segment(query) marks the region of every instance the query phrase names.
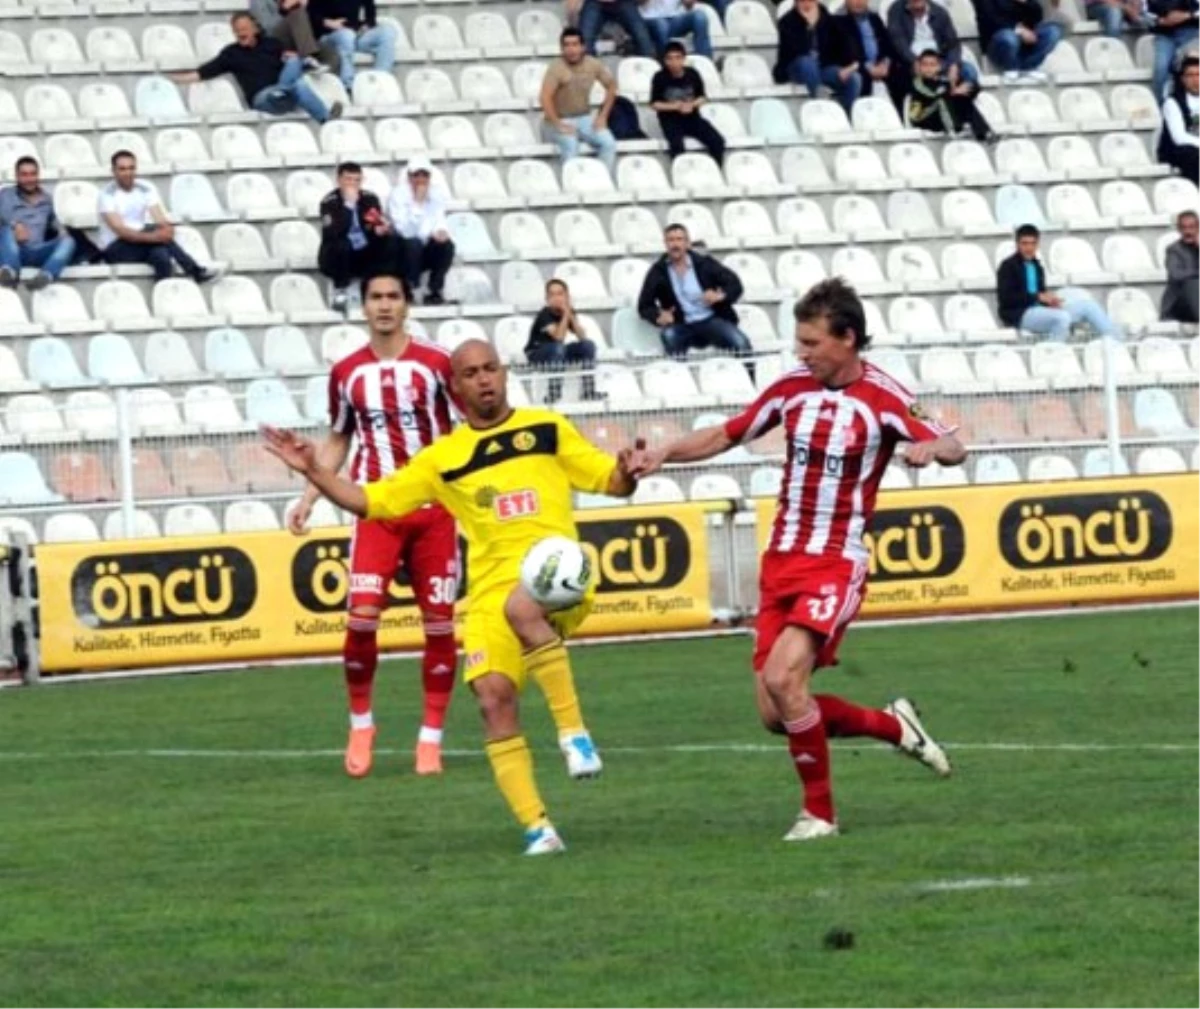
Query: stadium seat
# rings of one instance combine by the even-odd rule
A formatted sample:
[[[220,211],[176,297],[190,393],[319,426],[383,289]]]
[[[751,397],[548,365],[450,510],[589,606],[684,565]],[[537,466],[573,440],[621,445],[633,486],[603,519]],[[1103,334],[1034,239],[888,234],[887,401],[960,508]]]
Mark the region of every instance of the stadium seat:
[[[508,195],[503,180],[495,166],[489,162],[475,161],[465,161],[455,167],[453,175],[453,190],[459,199],[473,203],[478,200],[505,199]]]
[[[1152,217],[1154,213],[1146,193],[1142,186],[1129,180],[1115,180],[1103,184],[1100,191],[1100,212],[1103,216],[1127,218],[1139,216]]]
[[[227,182],[225,204],[233,215],[253,220],[278,216],[283,208],[278,192],[268,176],[262,173],[252,172],[241,172],[231,176]]]
[[[1084,457],[1082,468],[1082,474],[1085,479],[1112,476],[1130,476],[1129,466],[1123,455],[1119,452],[1113,455],[1107,447],[1096,447],[1087,450]]]
[[[887,181],[887,172],[879,155],[874,148],[863,145],[845,145],[837,148],[834,163],[834,174],[837,182],[851,186],[862,183],[881,183]]]
[[[584,254],[589,247],[606,246],[610,244],[599,217],[592,211],[580,209],[560,211],[554,219],[554,245],[567,249],[573,254]]]
[[[995,281],[995,272],[983,248],[974,243],[964,242],[955,242],[943,246],[941,254],[941,273],[947,278],[977,285],[993,286]]]
[[[1188,363],[1181,342],[1161,337],[1145,337],[1136,344],[1136,354],[1138,370],[1144,375],[1152,376],[1163,382],[1177,381],[1186,376],[1192,371]]]
[[[1196,187],[1183,178],[1175,176],[1158,180],[1154,188],[1154,206],[1157,213],[1173,217],[1186,210],[1194,210],[1196,206]]]
[[[1026,185],[1016,184],[1009,184],[998,188],[995,199],[995,219],[999,224],[1012,228],[1016,228],[1023,224],[1032,224],[1043,228],[1047,222],[1033,190]]]
[[[183,29],[177,25],[166,22],[157,22],[148,25],[143,31],[141,37],[141,50],[145,55],[147,60],[153,61],[159,68],[183,70],[196,66],[198,60],[192,45],[191,39]]]
[[[1034,89],[1015,89],[1009,93],[1007,108],[1008,120],[1016,126],[1045,127],[1058,123],[1059,118],[1051,98],[1045,91]]]
[[[810,288],[827,276],[825,267],[819,256],[809,250],[789,250],[777,256],[775,273],[777,288],[791,292],[799,298]],[[785,304],[784,308],[790,319],[791,304]],[[790,322],[786,330],[780,325],[781,330],[790,332],[792,328]]]
[[[941,280],[940,274],[931,254],[926,247],[915,245],[899,245],[890,247],[887,257],[887,276],[889,280],[902,284],[909,284]]]
[[[619,308],[613,313],[612,328],[613,346],[624,353],[635,356],[659,356],[664,352],[659,331],[649,323],[639,317],[634,308]]]
[[[903,386],[910,390],[915,390],[919,387],[919,383],[906,355],[898,351],[886,349],[873,349],[868,352],[868,359],[878,367],[882,369]]]
[[[71,179],[62,181],[54,190],[54,208],[59,219],[69,227],[90,228],[98,225],[97,207],[98,189],[92,182]]]
[[[322,528],[339,527],[346,524],[334,505],[324,498],[319,498],[313,506],[308,524],[311,529]],[[288,517],[300,501],[299,496],[288,503],[284,510],[285,525]]]
[[[47,136],[43,148],[43,160],[45,168],[56,170],[78,169],[92,166],[99,167],[99,162],[90,142],[84,137],[78,134],[68,132]]]
[[[933,348],[922,351],[919,360],[919,371],[922,383],[926,386],[936,388],[947,393],[969,391],[980,384],[964,352],[956,348]],[[906,331],[904,326],[897,324],[899,320],[894,316],[890,319],[893,330]],[[923,301],[923,299],[897,299],[901,301]],[[897,305],[894,301],[892,309]],[[928,310],[933,311],[931,305]]]
[[[832,180],[818,147],[813,146],[791,147],[785,149],[781,158],[780,175],[785,183],[796,185],[802,191],[809,188],[832,185]]]
[[[693,501],[708,501],[712,500],[740,502],[743,496],[741,488],[737,480],[728,474],[718,473],[705,473],[694,478],[689,489],[689,499]]]
[[[944,466],[935,462],[922,469],[918,470],[917,486],[921,488],[933,488],[963,486],[968,483],[966,473],[963,466]]]
[[[157,522],[151,513],[142,509],[135,509],[132,517],[133,525],[130,536],[126,536],[123,513],[119,511],[111,512],[105,516],[102,527],[104,541],[114,541],[126,539],[158,539],[162,534]]]
[[[1058,104],[1061,120],[1077,127],[1102,123],[1109,119],[1108,107],[1098,91],[1090,87],[1070,87],[1062,89],[1058,97]]]
[[[1160,435],[1180,434],[1189,430],[1190,426],[1181,412],[1174,396],[1167,389],[1156,387],[1137,390],[1134,401],[1134,414],[1136,426],[1140,431]]]
[[[266,265],[271,257],[260,230],[253,225],[244,223],[229,223],[220,225],[214,231],[213,244],[216,258],[227,263],[237,270],[244,270],[260,268]]]
[[[65,499],[73,502],[84,503],[113,500],[116,496],[112,479],[96,453],[83,451],[71,451],[56,454],[50,459],[48,468],[50,483],[54,490]]]
[[[196,130],[185,127],[161,129],[154,136],[154,160],[183,170],[193,163],[210,161],[209,150]],[[227,160],[235,156],[264,156],[256,135],[246,127],[217,127],[210,139],[212,146],[212,158]],[[221,137],[232,137],[233,133],[223,132],[237,129],[244,132],[237,134],[243,146],[247,143],[246,137],[253,142],[256,155],[232,154],[222,145]]]
[[[303,321],[309,319],[323,322],[330,313],[314,278],[301,273],[285,273],[272,278],[269,294],[272,312],[285,315],[290,319]]]
[[[979,456],[975,463],[974,470],[973,483],[984,484],[1017,483],[1021,482],[1021,473],[1015,461],[1008,455],[993,453]]]
[[[1028,465],[1027,479],[1032,482],[1043,482],[1061,480],[1073,480],[1078,479],[1079,475],[1075,466],[1067,456],[1059,454],[1040,454],[1031,458]]]
[[[229,454],[229,471],[232,483],[247,493],[269,493],[291,490],[297,488],[297,481],[282,463],[269,454],[257,439],[237,444]],[[327,381],[322,375],[316,379],[326,385]],[[318,419],[328,421],[328,416],[324,413]]]
[[[1150,88],[1140,84],[1118,84],[1112,88],[1109,98],[1112,119],[1127,121],[1132,125],[1144,127],[1156,127],[1161,123],[1160,104],[1155,98]]]
[[[374,70],[365,69],[357,72],[352,85],[352,94],[354,105],[377,112],[393,109],[403,104],[404,98],[399,82],[391,73]],[[412,100],[419,103],[421,99],[417,97]]]
[[[161,379],[173,379],[197,376],[203,372],[185,338],[179,333],[168,331],[161,331],[148,335],[144,352],[144,361],[146,372],[153,377]]]
[[[800,121],[800,131],[806,137],[823,137],[851,132],[851,126],[842,107],[837,102],[827,99],[813,99],[801,104]]]
[[[70,348],[63,338],[46,336],[38,338],[32,341],[29,346],[27,361],[30,378],[41,385],[53,388],[69,387],[85,384],[86,380]]]
[[[205,371],[227,377],[258,374],[262,369],[246,335],[239,329],[226,327],[210,330],[205,338]]]
[[[319,141],[321,149],[325,154],[333,155],[340,160],[371,157],[376,151],[364,123],[349,119],[339,119],[323,123],[319,130]],[[356,78],[356,88],[359,80],[365,75],[359,74]]]
[[[906,490],[912,487],[911,477],[900,465],[894,464],[886,467],[880,482],[880,490]]]
[[[687,407],[711,405],[712,397],[702,395],[687,364],[674,360],[658,360],[644,368],[641,374],[641,385],[646,398],[677,407]]]
[[[108,392],[97,390],[79,390],[69,394],[63,405],[63,420],[67,429],[77,433],[86,439],[100,439],[116,437],[118,429],[118,418],[116,404],[112,396]]]
[[[219,535],[221,531],[219,523],[211,510],[203,505],[174,505],[167,509],[163,518],[163,535],[167,537],[178,536],[200,536]]]
[[[243,417],[230,391],[224,387],[213,384],[192,386],[185,391],[183,404],[184,418],[187,424],[210,430],[217,430],[241,427],[243,423]]]
[[[48,517],[43,527],[42,542],[49,543],[93,542],[101,540],[100,532],[92,518],[87,514],[80,512],[59,512]]]
[[[679,485],[669,477],[656,475],[643,478],[639,482],[631,501],[633,505],[651,504],[663,504],[684,503],[687,499]]]
[[[8,506],[39,505],[58,503],[62,498],[47,486],[37,461],[31,454],[19,451],[0,451],[0,507]]]
[[[1101,220],[1099,211],[1094,200],[1086,187],[1078,184],[1062,184],[1053,186],[1048,190],[1046,198],[1046,210],[1049,221],[1060,226],[1068,224],[1074,227],[1098,224]]]
[[[0,392],[6,393],[26,391],[36,387],[36,383],[25,376],[18,359],[11,347],[0,343]]]
[[[134,114],[123,91],[115,84],[104,82],[83,84],[78,93],[78,103],[80,115],[85,118],[100,121],[115,119],[128,119]]]
[[[487,333],[479,323],[470,319],[451,319],[443,321],[438,327],[436,342],[447,350],[452,351],[459,345],[468,340],[482,340],[489,343]]]
[[[544,279],[540,270],[533,263],[523,260],[511,260],[502,264],[500,271],[500,295],[502,302],[519,307],[535,307],[538,311],[544,304],[543,290]]]
[[[1160,272],[1144,242],[1137,235],[1121,234],[1105,236],[1102,248],[1103,266],[1105,270],[1118,274],[1127,279],[1158,280]]]
[[[313,226],[303,221],[281,221],[273,225],[270,238],[270,255],[273,259],[282,260],[286,267],[310,269],[315,268],[318,259],[320,238],[318,233]]]
[[[749,131],[751,135],[771,144],[782,144],[798,142],[802,139],[795,120],[785,102],[777,98],[757,98],[752,102],[749,117]]]
[[[321,172],[309,170],[298,170],[289,173],[285,182],[285,197],[287,205],[303,216],[315,216],[321,200],[332,188],[331,179]]]
[[[562,170],[562,188],[564,192],[586,198],[592,196],[615,192],[615,185],[608,171],[600,161],[590,158],[573,158],[564,164]]]
[[[1181,454],[1175,449],[1168,446],[1153,446],[1142,449],[1137,456],[1135,462],[1135,470],[1137,474],[1142,475],[1179,473],[1187,472],[1188,466]]]
[[[709,357],[701,360],[699,364],[699,380],[701,392],[709,396],[716,396],[720,403],[738,405],[750,402],[755,397],[755,389],[743,363],[735,358],[723,357]]]
[[[126,329],[135,328],[144,329],[154,324],[151,313],[140,288],[132,282],[123,280],[109,280],[98,285],[93,293],[92,316],[110,326],[119,326]]]
[[[270,315],[261,290],[257,283],[245,276],[227,275],[222,277],[210,287],[213,314],[226,319],[234,320],[250,324]]]
[[[1104,134],[1100,140],[1098,146],[1099,156],[1103,165],[1110,168],[1123,169],[1139,168],[1151,164],[1145,145],[1135,134],[1126,132]]]
[[[1068,236],[1055,238],[1049,249],[1048,268],[1051,273],[1067,275],[1073,278],[1083,274],[1094,274],[1102,271],[1094,248],[1090,242],[1081,238]]]
[[[1089,72],[1103,74],[1111,72],[1123,72],[1135,70],[1133,60],[1124,41],[1118,38],[1098,37],[1089,39],[1085,44],[1083,56],[1085,67]],[[1107,118],[1107,109],[1102,117]]]
[[[996,220],[987,202],[982,194],[973,190],[959,189],[945,194],[941,201],[941,216],[943,224],[946,228],[957,231],[982,228],[989,229],[996,225]]]
[[[186,221],[207,221],[228,217],[207,175],[196,173],[182,173],[174,176],[171,181],[168,202],[173,217]]]
[[[0,31],[0,65],[14,66],[28,64],[30,60],[25,44],[20,35],[9,31]]]
[[[776,210],[776,220],[779,233],[784,236],[797,237],[803,236],[811,238],[817,235],[826,236],[830,234],[831,230],[821,205],[814,200],[800,197],[781,200]]]
[[[88,345],[87,372],[94,380],[109,384],[125,384],[143,381],[146,376],[127,337],[114,333],[103,333],[90,338]]]
[[[191,114],[197,116],[216,116],[242,113],[244,109],[242,97],[231,80],[224,77],[217,78],[190,84],[187,93],[187,106]]]
[[[241,500],[230,503],[225,509],[223,517],[223,527],[226,533],[247,533],[279,530],[280,526],[279,521],[273,509],[263,501],[253,500]]]
[[[245,407],[247,420],[256,424],[268,424],[280,427],[292,427],[302,422],[302,417],[290,393],[282,381],[277,378],[264,378],[251,381],[245,389],[246,402]]]
[[[788,340],[781,340],[767,312],[757,305],[743,302],[738,304],[739,327],[748,338],[756,351],[775,350],[782,344],[790,342],[791,332],[787,333]]]
[[[174,487],[179,492],[188,496],[201,496],[229,494],[234,488],[220,454],[212,447],[201,445],[192,445],[173,449],[168,456],[168,463]]]
[[[620,305],[635,305],[650,264],[646,259],[627,257],[615,261],[610,268],[608,284],[610,294]],[[738,304],[739,313],[744,313],[746,306]]]
[[[928,146],[922,143],[907,142],[894,145],[888,150],[888,173],[889,177],[909,183],[922,183],[938,178],[941,174],[936,161]]]
[[[886,207],[886,222],[889,229],[911,235],[939,230],[940,226],[925,195],[915,190],[901,190],[892,192],[888,195]]]
[[[1124,287],[1110,290],[1107,301],[1107,312],[1110,318],[1127,332],[1135,332],[1151,328],[1158,323],[1158,308],[1147,292],[1141,289]]]
[[[546,163],[532,159],[526,158],[512,162],[507,173],[507,184],[510,194],[515,197],[541,200],[561,194],[560,184],[552,168]]]
[[[428,145],[419,123],[414,119],[399,117],[391,117],[377,120],[374,129],[374,147],[379,154],[391,154],[398,159],[405,159],[413,150],[426,150]],[[296,206],[289,195],[289,205]]]
[[[748,297],[768,297],[777,289],[770,270],[762,256],[752,253],[739,253],[728,254],[723,261],[739,278]]]

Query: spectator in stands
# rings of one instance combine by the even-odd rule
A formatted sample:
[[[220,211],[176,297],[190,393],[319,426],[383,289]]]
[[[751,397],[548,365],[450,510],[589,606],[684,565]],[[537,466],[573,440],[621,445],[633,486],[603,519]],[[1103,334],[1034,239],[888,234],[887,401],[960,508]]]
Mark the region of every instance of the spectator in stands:
[[[596,351],[595,344],[586,337],[571,302],[568,285],[560,279],[550,279],[545,286],[545,306],[533,321],[525,349],[526,358],[530,364],[553,370],[575,367],[585,369],[582,378],[582,397],[586,400],[600,399],[595,389],[594,365]],[[546,403],[557,402],[561,395],[561,379],[553,377],[550,381]]]
[[[354,162],[343,162],[337,168],[337,187],[322,199],[319,210],[322,227],[322,235],[318,258],[319,271],[331,280],[333,288],[331,307],[336,311],[345,311],[348,305],[349,286],[355,280],[393,271],[394,255],[392,234],[378,197],[370,191],[362,189],[362,168]]]
[[[1120,38],[1127,24],[1131,29],[1145,29],[1150,23],[1146,10],[1146,0],[1089,0],[1085,8],[1088,19],[1098,23],[1103,34],[1109,37]]]
[[[1032,81],[1045,81],[1047,76],[1038,69],[1062,38],[1064,31],[1061,25],[1044,20],[1042,8],[1038,0],[972,0],[976,15],[981,45],[988,57],[1010,83],[1022,77]]]
[[[1187,210],[1177,216],[1179,239],[1167,247],[1165,256],[1168,282],[1162,299],[1161,316],[1163,320],[1191,323],[1200,322],[1200,249],[1197,244],[1200,233],[1200,218],[1195,211]]]
[[[444,284],[455,254],[455,246],[449,235],[446,213],[447,194],[436,187],[431,187],[431,164],[424,156],[416,156],[409,161],[405,174],[391,191],[388,203],[388,219],[396,237],[396,251],[399,267],[413,296],[420,286],[421,275],[428,270],[429,281],[424,305],[444,305]]]
[[[229,74],[233,75],[248,104],[257,111],[271,115],[283,115],[299,107],[319,123],[341,116],[342,106],[339,101],[329,108],[303,78],[305,66],[303,61],[293,53],[287,53],[279,39],[262,35],[258,24],[249,13],[237,13],[230,20],[236,41],[226,46],[211,60],[192,71],[170,74],[178,83],[190,83]]]
[[[713,347],[739,355],[748,355],[751,350],[750,342],[737,326],[738,318],[734,305],[741,296],[743,287],[737,275],[714,258],[692,250],[687,229],[681,224],[669,224],[663,233],[667,252],[648,269],[638,300],[638,312],[641,317],[659,328],[665,352],[672,357],[685,357],[689,349]],[[753,364],[747,366],[753,378]]]
[[[942,60],[936,50],[930,49],[920,55],[907,106],[907,117],[911,125],[930,131],[955,135],[967,127],[976,139],[991,145],[999,139],[976,106],[979,87],[963,79],[953,82],[943,68]]]
[[[792,83],[806,86],[810,97],[816,97],[822,84],[828,87],[848,114],[863,89],[856,62],[843,55],[834,17],[819,0],[795,0],[794,5],[778,21],[779,38],[773,76],[777,83]]]
[[[1152,88],[1157,101],[1163,100],[1179,55],[1194,47],[1197,43],[1200,6],[1196,0],[1149,0],[1149,11],[1154,19],[1154,61]]]
[[[295,51],[304,62],[305,69],[317,73],[324,72],[327,68],[318,58],[320,48],[307,9],[309,0],[250,0],[250,14],[258,23],[262,31],[279,41],[286,51]]]
[[[911,76],[908,55],[897,52],[882,19],[868,8],[868,0],[846,0],[844,12],[834,17],[834,25],[840,39],[841,65],[856,64],[862,84],[861,95],[876,95],[876,84],[885,86],[897,109],[902,112]]]
[[[98,242],[106,261],[112,264],[146,264],[152,268],[156,282],[171,277],[173,261],[179,265],[183,272],[198,283],[205,283],[216,278],[217,272],[203,268],[174,240],[175,231],[164,210],[158,193],[153,184],[137,178],[136,157],[129,151],[119,149],[111,158],[113,181],[100,190],[98,198],[99,231]]]
[[[665,54],[667,45],[670,40],[692,35],[694,52],[712,60],[713,54],[707,17],[703,11],[697,9],[696,0],[645,0],[641,10],[641,14],[656,44],[656,51],[660,58]]]
[[[1159,162],[1170,165],[1195,184],[1200,185],[1200,96],[1200,57],[1190,55],[1184,58],[1173,93],[1167,98],[1162,107],[1163,124],[1160,133],[1157,154]]]
[[[701,107],[708,101],[703,80],[698,71],[686,65],[686,50],[681,42],[672,41],[667,44],[662,67],[654,76],[651,83],[650,104],[656,113],[672,159],[684,152],[684,139],[689,136],[701,143],[718,165],[722,164],[725,151],[725,140],[715,126],[700,113]]]
[[[589,56],[596,56],[596,42],[605,23],[611,21],[620,25],[628,35],[633,46],[635,55],[653,57],[656,51],[652,36],[640,11],[638,0],[584,0],[579,14],[578,25],[584,49]]]
[[[1076,288],[1063,288],[1057,295],[1046,290],[1044,269],[1038,257],[1040,233],[1036,226],[1027,223],[1016,230],[1017,252],[1000,263],[997,273],[997,298],[999,315],[1005,325],[1056,341],[1066,341],[1074,324],[1085,323],[1100,336],[1123,337],[1120,328],[1111,321],[1103,309],[1086,291]]]
[[[352,92],[355,71],[354,54],[358,52],[370,54],[374,60],[374,69],[387,73],[391,72],[395,64],[397,37],[396,29],[390,24],[377,24],[375,0],[309,0],[308,13],[314,30],[322,45],[330,47],[338,56],[338,75],[348,94]]]
[[[548,135],[556,144],[563,163],[579,155],[580,141],[590,144],[611,173],[616,169],[616,140],[608,126],[608,118],[617,96],[616,81],[604,65],[594,56],[586,54],[582,33],[577,29],[565,28],[560,35],[561,57],[548,65],[542,84],[540,102]],[[590,109],[590,91],[597,80],[605,88],[605,98],[599,110],[593,114]]]
[[[39,163],[34,157],[22,156],[16,161],[14,171],[17,185],[0,188],[0,287],[13,288],[17,285],[22,267],[35,267],[39,271],[26,284],[31,291],[40,290],[56,280],[73,258],[76,246],[73,239],[60,225],[55,213],[52,193],[41,185]]]
[[[908,0],[893,3],[888,11],[888,29],[899,57],[911,60],[913,75],[917,75],[917,62],[925,51],[933,50],[940,56],[946,75],[952,87],[958,85],[960,80],[971,85],[978,85],[978,72],[972,64],[963,61],[962,47],[952,19],[946,8],[932,0]]]

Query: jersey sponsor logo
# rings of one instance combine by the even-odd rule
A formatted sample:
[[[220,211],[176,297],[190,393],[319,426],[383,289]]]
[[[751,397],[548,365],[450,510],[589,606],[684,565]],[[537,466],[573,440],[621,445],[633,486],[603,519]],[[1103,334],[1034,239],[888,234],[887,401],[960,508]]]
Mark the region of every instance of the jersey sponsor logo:
[[[394,411],[390,411],[382,409],[362,408],[357,411],[358,422],[360,430],[385,431],[389,425],[389,421],[395,423],[402,429],[409,430],[418,428],[417,413],[410,407],[402,407]]]
[[[465,658],[465,666],[466,670],[472,670],[484,664],[487,660],[486,652],[482,650],[476,650],[467,654]]]
[[[884,509],[875,512],[864,538],[869,554],[869,576],[875,582],[914,578],[945,577],[954,572],[962,563],[966,535],[962,520],[951,509],[939,506]]]
[[[257,572],[249,556],[237,548],[222,546],[204,550],[167,550],[150,554],[93,554],[83,559],[72,572],[71,591],[74,614],[89,628],[96,629],[235,620],[252,610],[257,594]]]
[[[1172,544],[1173,524],[1170,507],[1162,497],[1148,489],[1123,492],[1062,495],[1043,495],[1015,500],[1004,509],[998,523],[999,544],[1002,555],[1014,568],[1028,569],[1152,560],[1163,555]]]
[[[380,576],[372,574],[359,574],[351,573],[349,585],[351,593],[378,593],[384,590],[383,580]]]
[[[793,457],[796,466],[807,467],[810,463],[816,463],[823,472],[833,476],[841,476],[845,470],[846,457],[840,454],[829,453],[821,449],[814,449],[804,444],[794,444]]]
[[[522,518],[538,514],[540,510],[540,502],[536,490],[530,489],[522,489],[498,494],[492,502],[493,512],[499,520],[506,521]]]

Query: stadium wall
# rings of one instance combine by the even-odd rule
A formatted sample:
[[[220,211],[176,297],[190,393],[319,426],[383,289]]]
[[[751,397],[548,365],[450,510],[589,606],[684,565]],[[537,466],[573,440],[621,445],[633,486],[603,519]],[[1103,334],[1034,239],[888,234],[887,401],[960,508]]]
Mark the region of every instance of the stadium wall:
[[[1200,590],[1200,496],[1195,475],[1168,475],[1036,485],[1022,484],[884,492],[867,538],[871,554],[866,616],[919,616],[1109,602],[1195,598]],[[35,548],[40,632],[32,671],[51,674],[336,655],[341,649],[349,551],[347,529],[323,529],[301,540],[281,531],[171,539],[168,543],[140,541],[42,545]],[[579,512],[577,520],[598,572],[596,608],[582,629],[588,637],[694,630],[742,619],[754,610],[739,585],[754,568],[752,554],[736,545],[748,525],[761,546],[765,541],[775,502],[764,498],[743,509],[718,502],[661,505]],[[396,583],[381,634],[384,648],[399,650],[421,646],[420,618],[405,584]]]

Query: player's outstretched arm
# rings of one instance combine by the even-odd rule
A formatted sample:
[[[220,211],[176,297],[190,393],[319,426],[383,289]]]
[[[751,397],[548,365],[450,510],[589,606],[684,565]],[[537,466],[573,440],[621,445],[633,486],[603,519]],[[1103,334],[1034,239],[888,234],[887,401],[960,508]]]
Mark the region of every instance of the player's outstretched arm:
[[[944,466],[958,465],[964,461],[967,455],[967,449],[955,435],[950,433],[928,441],[910,443],[905,447],[904,458],[907,465],[914,468],[922,468],[935,461]]]
[[[261,431],[267,450],[294,471],[305,477],[316,490],[338,506],[359,516],[367,515],[367,499],[362,487],[337,475],[335,471],[321,464],[316,445],[310,440],[294,432],[263,425]]]
[[[317,459],[318,465],[335,473],[340,473],[349,454],[351,443],[350,436],[338,431],[330,431],[326,439],[317,449]],[[290,531],[296,535],[305,535],[308,531],[308,523],[313,507],[321,494],[310,482],[305,488],[300,501],[288,516],[287,524]]]
[[[726,431],[724,425],[717,425],[694,431],[661,449],[635,450],[630,461],[631,474],[638,478],[652,474],[668,463],[685,463],[707,460],[728,450],[735,444]]]

